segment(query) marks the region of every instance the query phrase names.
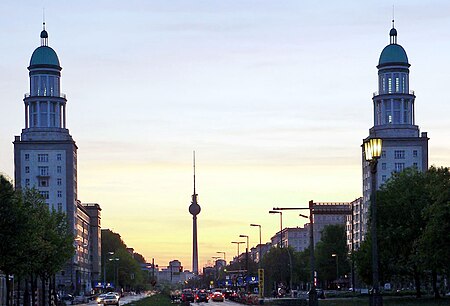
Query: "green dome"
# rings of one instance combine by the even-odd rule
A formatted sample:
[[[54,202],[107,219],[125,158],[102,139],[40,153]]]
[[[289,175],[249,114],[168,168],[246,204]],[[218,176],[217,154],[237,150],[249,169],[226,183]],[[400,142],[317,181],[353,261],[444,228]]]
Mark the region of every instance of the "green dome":
[[[33,53],[31,57],[30,63],[30,67],[37,65],[50,65],[60,67],[60,65],[58,57],[55,51],[51,48],[47,46],[39,46]]]
[[[401,45],[395,44],[389,44],[389,45],[385,47],[381,53],[379,60],[379,65],[385,65],[397,63],[398,64],[404,64],[409,65],[407,55],[404,49]]]

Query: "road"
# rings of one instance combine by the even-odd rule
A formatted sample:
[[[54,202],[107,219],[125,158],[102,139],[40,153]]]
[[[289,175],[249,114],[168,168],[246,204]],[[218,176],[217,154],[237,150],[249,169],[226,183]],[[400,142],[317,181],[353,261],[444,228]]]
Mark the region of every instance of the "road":
[[[140,294],[138,295],[133,295],[122,297],[120,300],[120,305],[125,305],[130,303],[144,298],[148,296],[149,295],[144,294]],[[98,305],[95,300],[86,304],[77,304],[80,306],[87,306]]]

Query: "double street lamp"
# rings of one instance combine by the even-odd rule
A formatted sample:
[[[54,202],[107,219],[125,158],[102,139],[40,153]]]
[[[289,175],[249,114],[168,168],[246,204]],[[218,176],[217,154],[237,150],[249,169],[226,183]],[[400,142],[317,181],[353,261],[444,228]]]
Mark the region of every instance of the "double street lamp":
[[[339,270],[338,261],[339,263],[338,258],[338,254],[332,254],[331,256],[336,258],[336,282],[338,282],[339,276]]]
[[[226,252],[217,251],[216,253],[221,254],[223,254],[224,262],[225,260],[225,266],[226,264]]]
[[[378,160],[381,156],[382,148],[382,140],[378,138],[370,138],[364,144],[365,159],[369,163],[371,176],[371,220],[372,252],[372,272],[373,292],[370,298],[369,304],[372,306],[382,306],[383,303],[379,288],[378,254],[377,235],[377,208],[376,204],[377,174],[377,168]]]
[[[258,266],[261,267],[262,251],[262,246],[261,229],[261,225],[257,224],[250,224],[251,227],[259,227],[259,251],[258,262]]]
[[[248,235],[244,235],[242,234],[238,236],[241,238],[246,238],[246,244],[247,242],[246,247],[246,274],[248,277],[249,273],[249,253],[248,255],[249,247],[249,237]],[[247,284],[247,288],[248,290],[248,286]]]
[[[240,250],[239,252],[239,245],[244,243],[246,242],[238,241],[233,241],[230,243],[237,244],[237,259],[239,263]]]

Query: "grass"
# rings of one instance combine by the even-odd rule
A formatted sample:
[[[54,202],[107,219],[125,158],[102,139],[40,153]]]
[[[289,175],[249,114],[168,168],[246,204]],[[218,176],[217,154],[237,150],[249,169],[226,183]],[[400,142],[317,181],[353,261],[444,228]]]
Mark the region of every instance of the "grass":
[[[434,300],[433,298],[425,298],[417,299],[413,297],[401,297],[397,298],[393,297],[392,298],[386,297],[383,300],[383,306],[446,306],[450,305],[450,299],[446,298],[442,298],[438,300]],[[319,306],[369,306],[369,297],[363,298],[343,299],[325,300],[319,300]]]
[[[176,304],[172,304],[169,297],[164,295],[158,294],[157,294],[150,297],[145,298],[141,300],[128,304],[130,306],[173,306]]]

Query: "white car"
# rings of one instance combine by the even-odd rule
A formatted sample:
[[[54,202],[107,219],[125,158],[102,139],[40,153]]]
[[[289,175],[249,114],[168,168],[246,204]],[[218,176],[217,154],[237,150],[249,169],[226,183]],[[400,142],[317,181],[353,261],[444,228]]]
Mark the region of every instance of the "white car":
[[[119,306],[120,294],[114,292],[110,292],[108,293],[99,295],[99,296],[97,299],[97,304],[100,305],[115,305]]]

